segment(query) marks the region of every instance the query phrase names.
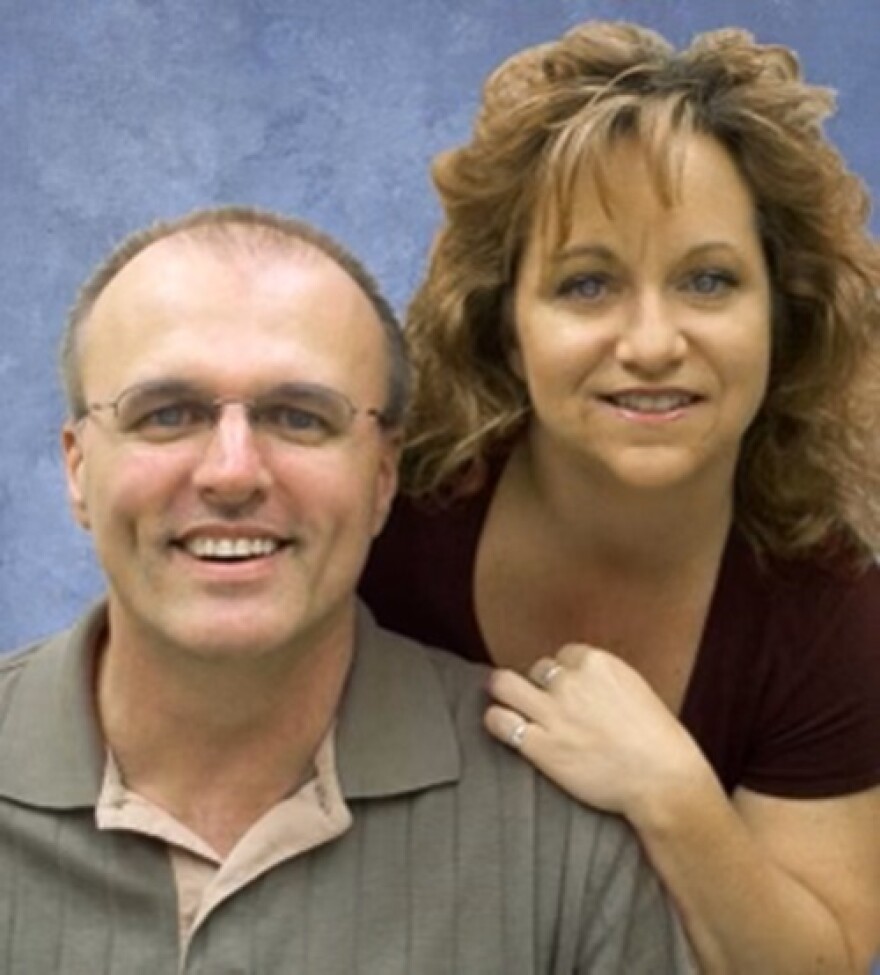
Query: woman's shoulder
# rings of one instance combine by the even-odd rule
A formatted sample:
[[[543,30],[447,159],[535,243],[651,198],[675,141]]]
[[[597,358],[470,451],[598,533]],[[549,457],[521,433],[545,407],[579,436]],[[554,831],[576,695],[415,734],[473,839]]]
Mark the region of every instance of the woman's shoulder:
[[[695,720],[720,741],[736,729],[738,769],[731,781],[773,794],[802,797],[840,794],[873,784],[880,773],[880,568],[875,563],[857,569],[826,552],[796,559],[758,558],[743,538],[731,539],[706,635]]]
[[[711,609],[712,632],[729,647],[732,635],[739,634],[740,651],[757,671],[769,670],[778,675],[803,670],[808,662],[817,667],[850,670],[854,676],[867,670],[880,678],[880,565],[874,562],[858,566],[831,549],[795,558],[759,557],[743,537],[734,533],[729,544]]]
[[[856,562],[838,546],[829,545],[798,557],[786,557],[758,554],[742,534],[733,531],[728,546],[718,589],[739,590],[742,595],[778,613],[796,606],[798,620],[803,622],[824,616],[831,607],[844,605],[871,614],[880,614],[880,564],[876,560]]]

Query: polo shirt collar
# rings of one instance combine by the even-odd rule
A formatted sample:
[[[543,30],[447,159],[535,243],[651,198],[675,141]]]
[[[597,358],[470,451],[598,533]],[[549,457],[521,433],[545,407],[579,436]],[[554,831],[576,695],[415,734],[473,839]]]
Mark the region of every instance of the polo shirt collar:
[[[378,626],[363,603],[358,605],[356,651],[341,706],[337,726],[337,757],[339,778],[346,800],[407,793],[459,779],[461,772],[460,752],[452,711],[432,655],[437,653]]]
[[[347,800],[405,793],[456,780],[460,774],[460,755],[450,707],[429,653],[402,638],[380,629],[364,606],[358,606],[356,651],[338,716],[336,750],[340,783]],[[17,686],[11,691],[6,712],[0,714],[0,796],[46,808],[93,808],[100,792],[106,761],[106,749],[97,719],[93,689],[94,656],[106,623],[106,605],[98,604],[70,629],[16,658],[0,661],[0,669],[19,669]]]

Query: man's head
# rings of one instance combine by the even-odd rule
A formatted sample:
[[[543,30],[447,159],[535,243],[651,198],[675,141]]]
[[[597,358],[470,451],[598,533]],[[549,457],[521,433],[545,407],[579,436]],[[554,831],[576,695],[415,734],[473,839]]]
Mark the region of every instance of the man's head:
[[[306,226],[264,214],[232,209],[203,212],[134,236],[113,254],[86,286],[73,313],[64,346],[64,370],[71,412],[63,437],[69,493],[76,518],[92,535],[109,582],[111,640],[174,648],[202,656],[259,656],[311,645],[350,625],[354,588],[373,535],[381,528],[396,485],[397,433],[405,397],[405,359],[393,314],[362,267],[331,241]]]

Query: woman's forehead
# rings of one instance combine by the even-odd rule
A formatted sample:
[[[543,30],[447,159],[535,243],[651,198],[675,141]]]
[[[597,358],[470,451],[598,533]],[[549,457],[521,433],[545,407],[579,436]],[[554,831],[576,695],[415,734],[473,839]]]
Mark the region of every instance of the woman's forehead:
[[[672,129],[664,139],[647,138],[637,134],[627,133],[597,144],[582,143],[579,150],[556,155],[556,165],[546,167],[537,177],[535,200],[525,232],[524,244],[537,235],[551,248],[561,244],[571,233],[573,218],[586,203],[599,209],[605,217],[612,217],[616,204],[629,197],[634,172],[638,174],[639,189],[646,184],[664,207],[672,207],[680,203],[683,196],[688,158],[695,144],[708,145],[716,155],[719,151],[734,162],[727,149],[713,136],[682,129]],[[626,172],[630,178],[622,180],[621,172]]]

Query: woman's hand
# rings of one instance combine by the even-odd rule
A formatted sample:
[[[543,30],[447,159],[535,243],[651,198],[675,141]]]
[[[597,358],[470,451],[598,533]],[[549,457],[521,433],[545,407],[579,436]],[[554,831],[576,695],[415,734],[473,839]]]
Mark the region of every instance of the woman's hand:
[[[528,679],[510,670],[494,670],[488,688],[496,702],[486,711],[485,727],[498,739],[514,746],[543,773],[581,802],[626,816],[634,824],[651,814],[653,805],[675,795],[675,790],[694,788],[710,773],[705,759],[688,733],[646,682],[633,668],[611,653],[582,644],[568,644],[553,658],[541,658],[531,668]]]
[[[876,828],[879,790],[813,801],[780,798],[737,789],[732,804],[693,739],[635,669],[610,653],[583,645],[568,645],[553,658],[541,658],[525,678],[507,669],[493,672],[488,689],[497,701],[486,711],[485,724],[493,735],[515,748],[559,786],[584,803],[626,816],[638,833],[650,859],[675,900],[703,972],[862,972],[877,942],[878,837]]]

